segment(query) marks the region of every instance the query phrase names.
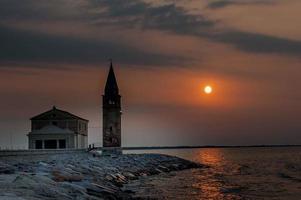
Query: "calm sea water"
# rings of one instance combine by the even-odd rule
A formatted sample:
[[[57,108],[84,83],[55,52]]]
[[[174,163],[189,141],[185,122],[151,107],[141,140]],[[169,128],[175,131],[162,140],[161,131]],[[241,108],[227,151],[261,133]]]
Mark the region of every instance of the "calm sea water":
[[[161,150],[142,150],[126,151],[123,153],[159,153],[173,155],[201,163],[209,166],[208,168],[187,170],[148,177],[143,177],[138,181],[134,181],[127,185],[126,188],[135,191],[135,195],[139,197],[159,199],[251,199],[292,199],[301,200],[301,147],[273,147],[271,148],[213,148]]]

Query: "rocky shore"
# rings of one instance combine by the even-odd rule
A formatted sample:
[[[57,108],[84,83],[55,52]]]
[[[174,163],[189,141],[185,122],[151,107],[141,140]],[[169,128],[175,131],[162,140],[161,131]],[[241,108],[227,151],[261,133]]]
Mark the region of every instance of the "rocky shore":
[[[102,155],[83,152],[79,153],[52,155],[17,156],[5,157],[0,157],[0,200],[19,200],[58,199],[62,200],[73,199],[89,199],[93,200],[102,199],[132,199],[133,191],[123,189],[123,186],[133,180],[139,179],[142,176],[148,176],[173,171],[203,167],[196,163],[172,156],[157,154],[130,154],[110,156],[103,156]]]

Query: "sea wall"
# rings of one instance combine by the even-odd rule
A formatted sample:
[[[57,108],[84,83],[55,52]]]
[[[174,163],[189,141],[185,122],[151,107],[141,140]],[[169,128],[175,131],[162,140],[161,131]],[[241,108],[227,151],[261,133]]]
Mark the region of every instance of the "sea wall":
[[[43,155],[60,154],[64,154],[73,153],[84,152],[87,150],[85,149],[52,149],[54,150],[49,149],[45,150],[47,149],[36,150],[38,149],[31,149],[27,150],[0,150],[0,157],[15,156],[26,156],[39,155]]]

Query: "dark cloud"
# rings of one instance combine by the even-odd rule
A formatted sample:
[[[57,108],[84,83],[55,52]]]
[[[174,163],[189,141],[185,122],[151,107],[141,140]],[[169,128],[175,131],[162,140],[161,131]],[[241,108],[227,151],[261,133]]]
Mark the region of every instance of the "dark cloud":
[[[184,34],[189,33],[193,33],[198,30],[203,28],[207,29],[213,27],[215,23],[206,19],[206,18],[202,16],[198,16],[187,14],[183,9],[179,8],[174,5],[167,5],[151,9],[149,11],[146,15],[143,21],[143,28],[147,28],[165,30],[171,30],[177,33]]]
[[[66,0],[50,0],[52,1],[44,0],[22,0],[22,2],[19,0],[0,0],[0,17],[1,21],[8,20],[29,20],[36,21],[59,20],[81,20],[86,19],[85,11],[82,7],[83,1],[79,0],[70,1]]]
[[[207,7],[211,9],[218,9],[233,5],[243,5],[260,4],[267,5],[275,3],[274,1],[270,0],[253,0],[249,1],[235,0],[219,0],[217,1],[213,1],[209,3],[208,3]]]
[[[215,41],[226,43],[233,45],[239,49],[244,51],[256,53],[270,53],[287,54],[301,56],[301,41],[297,41],[288,39],[265,35],[264,34],[252,33],[237,31],[231,31],[227,32],[223,32],[219,33],[208,34],[205,36]]]
[[[217,9],[226,7],[230,5],[231,5],[235,4],[234,5],[238,4],[238,2],[227,0],[229,1],[224,1],[225,0],[221,1],[218,1],[210,2],[207,7],[211,9]]]
[[[219,23],[215,21],[211,21],[201,14],[197,15],[188,14],[183,8],[178,7],[173,4],[163,5],[155,7],[152,5],[137,0],[129,2],[127,1],[114,0],[110,1],[106,0],[94,0],[93,6],[97,8],[101,5],[107,8],[106,12],[101,13],[101,16],[114,21],[114,25],[125,26],[131,26],[146,29],[153,29],[170,32],[183,35],[189,35],[203,38],[207,38],[214,41],[230,44],[243,51],[255,53],[273,53],[295,55],[300,56],[301,52],[301,42],[283,38],[256,33],[251,33],[234,30],[225,30],[217,31],[215,27]],[[230,1],[216,1],[209,4],[210,7],[220,7],[232,4],[272,4],[276,1],[266,0],[242,1]]]
[[[132,1],[108,0],[91,0],[91,6],[87,9],[98,10],[101,8],[106,8],[106,10],[98,14],[95,14],[94,19],[97,23],[96,24],[116,25],[120,26],[133,27],[145,29],[152,29],[170,31],[182,34],[188,34],[197,30],[203,27],[207,29],[214,26],[214,22],[207,20],[204,16],[200,15],[194,15],[186,13],[184,9],[176,6],[172,4],[156,6],[138,0]]]
[[[1,46],[0,51],[0,61],[35,61],[58,62],[96,63],[103,62],[109,58],[113,58],[125,64],[144,65],[159,65],[180,64],[187,61],[185,58],[174,56],[165,55],[153,53],[148,53],[127,45],[122,45],[117,42],[103,41],[87,39],[83,39],[61,36],[56,36],[26,31],[17,30],[0,26],[0,42]]]
[[[120,28],[133,28],[147,30],[155,30],[164,31],[176,34],[192,36],[209,39],[213,41],[232,45],[243,51],[255,53],[277,53],[301,56],[301,42],[257,33],[251,33],[232,30],[221,30],[217,31],[216,26],[219,22],[209,20],[202,14],[195,15],[188,13],[185,9],[174,4],[155,5],[139,0],[126,1],[124,0],[76,0],[72,1],[62,0],[55,0],[51,1],[41,0],[24,0],[23,4],[18,0],[2,0],[0,3],[0,22],[11,19],[18,20],[38,20],[46,23],[50,20],[63,22],[67,20],[73,20],[77,22],[81,22],[101,28],[105,26],[112,26]],[[114,57],[124,63],[131,64],[150,64],[157,65],[186,63],[187,59],[174,56],[162,55],[158,53],[148,53],[144,51],[125,44],[121,45],[116,42],[87,39],[73,38],[62,36],[54,36],[38,33],[9,29],[0,26],[0,40],[1,44],[0,55],[1,60],[57,61],[74,62],[98,62],[109,57]],[[226,6],[231,4],[272,3],[272,1],[257,0],[255,1],[222,0],[212,2],[208,6],[212,8],[216,8]]]

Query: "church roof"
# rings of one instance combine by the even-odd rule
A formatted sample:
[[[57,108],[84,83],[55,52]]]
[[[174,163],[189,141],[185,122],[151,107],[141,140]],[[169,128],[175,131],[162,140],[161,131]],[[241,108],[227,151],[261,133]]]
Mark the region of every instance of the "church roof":
[[[53,125],[48,125],[38,130],[35,130],[29,133],[33,134],[73,134],[74,132],[69,129],[63,129]]]
[[[88,120],[75,115],[66,111],[58,109],[57,109],[54,105],[52,109],[40,114],[33,117],[29,120],[40,120],[49,119],[49,117],[56,119],[58,118],[65,119],[70,119],[83,120],[88,122]]]
[[[108,95],[117,95],[119,94],[119,90],[116,79],[113,67],[112,62],[111,62],[109,71],[105,87],[105,94]]]

